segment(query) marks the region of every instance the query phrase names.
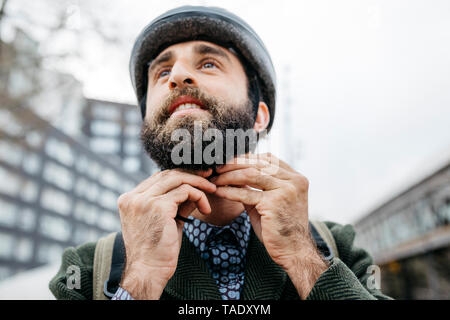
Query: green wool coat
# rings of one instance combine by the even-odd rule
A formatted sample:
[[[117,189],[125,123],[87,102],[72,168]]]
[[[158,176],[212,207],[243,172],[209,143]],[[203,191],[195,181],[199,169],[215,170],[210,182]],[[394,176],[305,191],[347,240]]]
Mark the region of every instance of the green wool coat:
[[[342,225],[331,222],[325,222],[334,237],[340,258],[334,257],[328,269],[322,273],[309,294],[306,300],[323,300],[356,299],[372,300],[377,299],[391,299],[379,290],[367,288],[367,282],[371,274],[367,273],[367,268],[373,264],[371,256],[364,250],[353,246],[355,234],[354,228],[350,225]],[[285,271],[271,259],[262,243],[258,239],[252,229],[247,255],[244,283],[241,295],[241,300],[296,300],[301,299]],[[164,290],[160,300],[220,300],[221,298],[216,284],[210,273],[206,264],[184,234],[176,271]],[[63,253],[61,266],[58,272],[51,280],[49,284],[50,289],[57,299],[74,300],[93,300],[93,265],[96,243],[90,242],[77,247],[68,247]],[[72,289],[67,287],[67,279],[70,275],[65,272],[71,264],[79,266],[81,273],[80,289]]]

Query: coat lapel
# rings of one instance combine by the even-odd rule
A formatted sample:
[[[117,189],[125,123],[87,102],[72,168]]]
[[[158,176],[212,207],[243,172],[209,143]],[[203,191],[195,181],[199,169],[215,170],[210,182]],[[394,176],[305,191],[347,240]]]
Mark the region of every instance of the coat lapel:
[[[252,228],[247,252],[244,283],[241,295],[241,300],[264,300],[269,299],[278,300],[283,297],[289,299],[299,299],[296,291],[285,271],[271,259],[264,246],[258,239]],[[177,268],[173,276],[168,282],[160,299],[197,300],[221,300],[217,285],[211,275],[206,263],[201,257],[194,246],[183,233]],[[125,254],[122,235],[118,233],[115,242],[110,276],[104,286],[106,295],[111,297],[118,288],[123,269]],[[326,256],[330,254],[325,248],[323,239],[313,230],[312,235],[320,251]]]
[[[280,299],[286,284],[288,277],[284,270],[273,261],[267,252],[263,244],[258,239],[252,228],[251,231],[250,240],[247,254],[245,276],[243,290],[241,296],[241,300],[265,300],[269,299],[278,300]]]
[[[183,232],[182,242],[177,268],[173,276],[168,282],[164,290],[164,294],[161,298],[185,300],[221,300],[217,285],[211,275],[205,261],[202,259],[192,243],[191,244]]]

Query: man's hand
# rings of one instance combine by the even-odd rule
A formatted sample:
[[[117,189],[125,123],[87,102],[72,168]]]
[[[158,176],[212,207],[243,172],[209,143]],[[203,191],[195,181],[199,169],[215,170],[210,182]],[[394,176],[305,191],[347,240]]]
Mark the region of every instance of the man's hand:
[[[265,247],[271,258],[287,272],[302,298],[306,298],[320,274],[328,268],[318,252],[315,244],[310,235],[308,216],[308,180],[285,163],[270,154],[256,155],[249,154],[237,158],[232,162],[226,164],[216,170],[219,175],[210,180],[218,186],[216,195],[227,199],[243,203],[250,218],[254,231]]]
[[[173,219],[178,215],[187,218],[196,207],[202,214],[211,214],[211,207],[204,192],[212,193],[216,190],[216,186],[204,178],[211,174],[212,170],[205,172],[189,173],[174,169],[156,173],[139,184],[135,189],[120,196],[118,200],[118,204],[126,253],[126,263],[121,285],[126,290],[136,299],[159,299],[160,296],[168,281],[173,275],[176,269],[180,249],[184,222]]]

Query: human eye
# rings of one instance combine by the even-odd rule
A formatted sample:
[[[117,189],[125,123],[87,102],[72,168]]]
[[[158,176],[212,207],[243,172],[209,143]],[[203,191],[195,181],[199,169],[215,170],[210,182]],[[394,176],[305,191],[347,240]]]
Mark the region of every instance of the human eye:
[[[159,78],[157,79],[162,78],[168,76],[170,74],[170,70],[168,69],[164,69],[159,72],[157,77]]]
[[[214,60],[208,59],[209,60],[205,60],[201,62],[201,68],[206,69],[210,69],[217,68],[218,66],[218,65]]]

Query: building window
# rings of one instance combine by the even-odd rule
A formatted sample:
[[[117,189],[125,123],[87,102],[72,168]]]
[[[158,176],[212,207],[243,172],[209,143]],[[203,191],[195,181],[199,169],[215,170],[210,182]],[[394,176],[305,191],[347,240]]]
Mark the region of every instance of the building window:
[[[0,161],[3,161],[15,167],[19,166],[23,156],[23,152],[21,148],[17,145],[5,140],[0,140]]]
[[[41,198],[41,204],[44,208],[60,213],[64,215],[68,215],[71,210],[71,200],[68,195],[62,192],[52,188],[45,188],[42,193]]]
[[[79,178],[76,184],[76,186],[75,191],[78,196],[85,198],[93,202],[97,202],[100,191],[100,189],[97,184],[98,183],[92,182],[84,178]]]
[[[136,109],[128,111],[125,112],[125,118],[127,123],[134,123],[139,124],[142,120],[141,114],[138,109],[137,107]]]
[[[30,231],[34,229],[36,225],[36,213],[30,208],[23,208],[20,210],[18,210],[17,215],[17,223],[16,221],[18,228],[19,228],[25,231]]]
[[[12,235],[8,233],[0,232],[0,257],[3,258],[10,258],[11,255],[13,251],[14,243],[14,239]]]
[[[88,169],[89,163],[88,159],[83,155],[80,155],[76,161],[76,170],[81,173],[84,174],[86,174]]]
[[[447,201],[441,204],[437,210],[437,215],[439,223],[442,227],[442,225],[446,225],[450,223],[450,199],[447,199]]]
[[[88,237],[88,233],[85,227],[80,225],[75,228],[74,237],[74,241],[76,244],[80,244],[86,242]]]
[[[134,157],[131,157],[124,159],[123,164],[124,169],[128,172],[135,172],[139,170],[140,166],[141,162],[140,164],[139,158]]]
[[[47,162],[44,168],[43,177],[46,181],[56,185],[66,190],[71,190],[73,183],[73,176],[69,170],[63,167],[52,162]]]
[[[119,178],[115,172],[109,169],[105,169],[102,173],[101,178],[100,176],[100,181],[102,185],[108,188],[117,190],[120,186],[120,183]]]
[[[88,180],[82,177],[79,177],[77,180],[75,187],[75,193],[79,196],[80,196],[84,197],[86,189],[88,188],[89,182]]]
[[[98,185],[95,183],[89,183],[87,188],[86,190],[85,197],[89,200],[93,202],[95,202],[99,199],[98,198],[100,191]]]
[[[17,211],[17,206],[9,202],[5,201],[0,198],[0,206],[1,210],[0,217],[0,225],[11,227],[15,224],[15,220]]]
[[[135,125],[129,124],[131,125],[126,126],[125,131],[125,135],[130,138],[139,139],[141,128],[139,125]]]
[[[40,263],[44,263],[57,262],[61,260],[61,256],[64,249],[63,247],[57,244],[43,243],[40,244],[38,251],[37,258]]]
[[[435,227],[435,217],[433,213],[428,205],[427,200],[423,199],[417,202],[414,209],[416,217],[419,219],[420,233],[425,233],[431,230]]]
[[[115,231],[120,230],[120,220],[119,216],[109,211],[103,211],[100,215],[98,221],[98,225],[101,229],[111,231]]]
[[[33,250],[33,243],[31,239],[25,238],[21,237],[23,238],[20,238],[15,242],[14,249],[15,256],[18,261],[24,262],[28,262],[32,258]]]
[[[23,134],[23,132],[24,128],[22,124],[18,122],[15,116],[9,111],[4,109],[0,109],[0,126],[1,130],[12,136],[19,136]]]
[[[26,133],[26,140],[28,144],[29,145],[37,149],[39,149],[41,148],[44,141],[42,134],[35,131],[31,131],[31,130]]]
[[[45,148],[46,154],[50,157],[56,159],[62,163],[68,166],[72,166],[72,165],[74,161],[74,157],[71,149],[68,144],[62,141],[57,140],[53,138],[49,138],[46,143]]]
[[[90,161],[87,170],[88,176],[92,178],[93,179],[97,179],[102,169],[101,165],[96,161]]]
[[[97,104],[92,107],[93,118],[95,119],[116,120],[120,120],[120,109],[114,106],[110,106],[102,104]]]
[[[75,232],[74,239],[76,244],[80,244],[91,241],[97,241],[100,235],[95,229],[91,228],[87,228],[80,225],[76,227]]]
[[[90,145],[91,149],[95,152],[106,154],[111,154],[109,153],[115,154],[120,152],[120,142],[118,139],[112,138],[94,138],[90,140]]]
[[[124,148],[124,152],[128,155],[136,155],[140,153],[141,151],[141,145],[137,139],[133,140],[134,139],[128,139],[125,141]]]
[[[20,195],[23,200],[27,202],[32,202],[36,201],[38,193],[38,186],[34,181],[30,180],[27,179],[22,185],[21,192],[20,190]]]
[[[95,225],[98,217],[97,209],[96,206],[92,205],[89,204],[84,201],[77,201],[75,209],[75,217],[77,220],[82,221],[90,225]]]
[[[99,200],[100,200],[100,202],[104,207],[112,210],[115,211],[117,206],[117,200],[118,196],[114,193],[108,190],[104,190]]]
[[[22,177],[18,176],[2,167],[0,167],[0,181],[4,181],[0,184],[0,193],[3,193],[9,195],[13,197],[17,197],[20,191],[23,180]]]
[[[95,120],[91,122],[91,131],[93,136],[119,136],[121,132],[121,128],[120,124],[121,123],[108,121]]]
[[[44,235],[50,238],[62,241],[67,241],[70,239],[71,231],[71,227],[69,223],[65,220],[63,218],[55,217],[47,215],[42,215],[40,219],[40,232]]]
[[[22,165],[25,172],[29,174],[34,175],[40,171],[41,169],[41,158],[35,153],[31,152],[27,152],[26,156],[24,157]]]

